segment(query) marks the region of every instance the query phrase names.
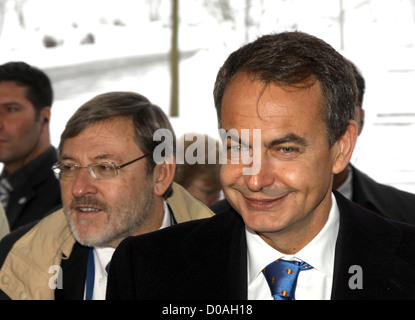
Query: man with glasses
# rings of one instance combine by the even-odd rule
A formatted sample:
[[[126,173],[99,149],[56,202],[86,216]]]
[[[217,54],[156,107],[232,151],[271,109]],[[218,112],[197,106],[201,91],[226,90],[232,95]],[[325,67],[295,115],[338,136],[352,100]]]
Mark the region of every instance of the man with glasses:
[[[192,197],[181,187],[173,183],[175,168],[174,132],[168,119],[161,109],[139,94],[127,92],[113,92],[97,96],[80,107],[67,123],[58,148],[59,162],[52,168],[61,185],[63,209],[53,213],[39,222],[9,235],[0,245],[0,286],[3,298],[18,299],[104,299],[109,262],[116,247],[125,237],[151,232],[180,222],[214,215],[210,210]],[[173,148],[166,148],[164,158],[169,159],[161,163],[153,156],[154,151],[163,142],[152,138],[157,129],[168,129],[173,135]]]

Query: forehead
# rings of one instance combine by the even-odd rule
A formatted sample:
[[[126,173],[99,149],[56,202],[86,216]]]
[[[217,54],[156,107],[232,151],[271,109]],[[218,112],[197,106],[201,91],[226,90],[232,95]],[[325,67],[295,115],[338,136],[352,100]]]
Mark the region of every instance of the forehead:
[[[13,81],[0,81],[0,99],[17,99],[26,100],[28,103],[27,94],[28,87],[23,85],[21,85]]]
[[[93,158],[103,154],[110,154],[122,156],[130,154],[136,154],[139,149],[136,140],[136,136],[132,120],[128,118],[113,118],[113,119],[97,122],[90,125],[81,131],[77,136],[67,139],[63,145],[62,156],[71,156],[84,154],[91,158]]]
[[[237,75],[227,87],[223,95],[221,115],[223,127],[228,129],[233,128],[263,128],[269,126],[284,126],[302,123],[304,121],[320,122],[324,121],[322,115],[322,91],[319,82],[315,81],[306,86],[298,87],[293,87],[281,86],[272,83],[266,84],[263,82],[254,80],[249,76],[243,73]]]

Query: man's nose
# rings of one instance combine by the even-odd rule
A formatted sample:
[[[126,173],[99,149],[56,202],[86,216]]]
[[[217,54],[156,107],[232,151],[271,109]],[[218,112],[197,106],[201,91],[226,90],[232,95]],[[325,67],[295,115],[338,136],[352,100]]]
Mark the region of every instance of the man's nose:
[[[245,175],[244,177],[246,186],[248,187],[250,191],[254,192],[258,192],[262,190],[264,188],[273,184],[274,182],[274,178],[273,171],[270,165],[267,160],[262,159],[261,162],[261,166],[257,173],[256,173],[249,175]]]
[[[96,186],[96,184],[97,180],[92,177],[86,168],[80,168],[73,182],[71,190],[74,197],[78,198],[89,194],[96,194],[98,190]]]

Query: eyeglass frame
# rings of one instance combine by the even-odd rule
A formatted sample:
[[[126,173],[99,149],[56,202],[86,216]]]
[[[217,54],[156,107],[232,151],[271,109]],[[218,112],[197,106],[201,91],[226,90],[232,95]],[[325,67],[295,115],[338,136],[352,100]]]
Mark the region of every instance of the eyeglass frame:
[[[73,164],[74,167],[78,168],[78,170],[75,176],[75,181],[76,177],[76,176],[80,169],[85,168],[91,176],[92,177],[96,180],[106,180],[117,177],[118,175],[118,170],[127,166],[144,158],[150,154],[148,153],[121,165],[116,165],[114,161],[102,162],[92,163],[85,166],[81,166],[79,165]],[[110,178],[101,179],[97,179],[95,174],[91,168],[91,166],[96,165],[98,164],[110,164],[114,167],[116,174],[116,175]],[[54,173],[56,179],[60,181],[66,181],[61,179],[58,175],[60,175],[62,171],[60,170],[60,166],[64,165],[63,164],[59,162],[57,163],[51,167],[51,169]],[[55,170],[57,169],[61,171],[58,174]],[[73,181],[71,180],[66,180],[69,181]]]

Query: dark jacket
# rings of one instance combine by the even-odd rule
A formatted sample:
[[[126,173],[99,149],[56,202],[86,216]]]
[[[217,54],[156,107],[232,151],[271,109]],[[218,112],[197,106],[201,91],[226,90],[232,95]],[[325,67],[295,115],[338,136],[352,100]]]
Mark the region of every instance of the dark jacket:
[[[407,223],[415,224],[415,194],[409,193],[384,184],[381,184],[377,182],[364,173],[352,166],[351,165],[353,176],[353,201],[370,210],[379,214],[384,217]]]
[[[53,210],[61,206],[61,197],[59,181],[55,177],[51,168],[57,161],[57,154],[55,148],[51,147],[45,153],[41,155],[42,159],[35,169],[31,171],[26,181],[21,188],[14,190],[10,197],[6,212],[10,228],[11,232],[21,226],[40,219]]]
[[[247,249],[244,224],[240,216],[231,207],[211,218],[182,224],[150,234],[125,239],[119,246],[113,256],[108,280],[107,299],[189,299],[230,300],[247,299]],[[389,221],[349,201],[336,192],[336,197],[340,213],[340,227],[336,245],[332,299],[410,299],[415,297],[415,226]],[[350,271],[352,266],[359,266],[363,272],[363,289],[356,289],[348,285],[353,275]]]

